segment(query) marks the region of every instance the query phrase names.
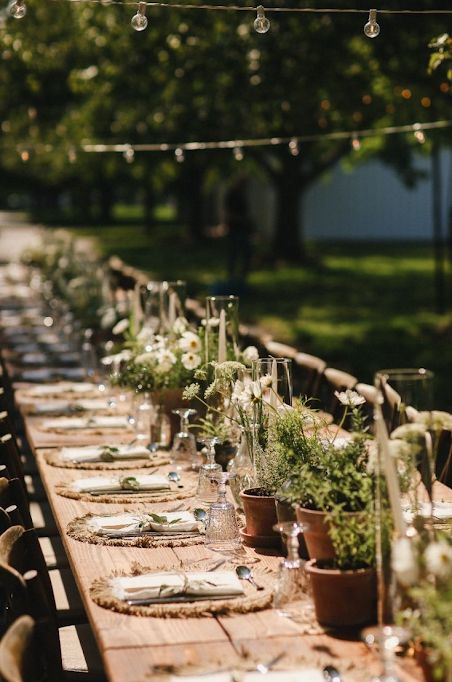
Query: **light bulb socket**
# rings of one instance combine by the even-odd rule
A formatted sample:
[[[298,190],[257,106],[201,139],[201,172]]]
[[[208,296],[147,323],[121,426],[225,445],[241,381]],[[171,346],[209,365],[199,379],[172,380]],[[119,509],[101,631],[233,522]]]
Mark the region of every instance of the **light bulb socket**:
[[[368,22],[364,25],[364,32],[367,37],[371,38],[375,38],[379,35],[380,31],[380,27],[377,21],[377,9],[370,9]]]
[[[141,31],[145,29],[148,25],[148,21],[146,17],[146,9],[147,5],[146,2],[139,2],[138,4],[137,13],[132,17],[131,22],[132,27],[137,31]]]
[[[256,9],[257,15],[253,25],[256,32],[262,34],[267,33],[270,28],[270,21],[266,18],[265,14],[265,10],[263,6],[259,5]]]
[[[24,0],[11,0],[8,5],[7,11],[13,18],[17,19],[21,19],[26,15],[27,9],[26,5]]]

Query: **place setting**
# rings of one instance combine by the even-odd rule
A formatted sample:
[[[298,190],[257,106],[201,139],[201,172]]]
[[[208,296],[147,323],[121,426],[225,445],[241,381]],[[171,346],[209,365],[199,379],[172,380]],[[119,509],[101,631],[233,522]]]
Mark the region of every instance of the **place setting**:
[[[154,468],[161,465],[169,464],[170,460],[169,453],[163,450],[151,450],[145,445],[134,439],[128,443],[116,443],[44,449],[41,452],[47,464],[59,468],[89,470],[117,470]]]
[[[163,502],[191,497],[195,494],[196,488],[192,478],[187,475],[182,477],[178,471],[170,471],[165,474],[155,471],[149,474],[131,473],[127,475],[102,475],[80,478],[62,482],[56,484],[55,489],[58,495],[72,499],[103,503],[118,503],[130,504],[137,500],[142,501]]]
[[[114,514],[98,514],[90,513],[75,519],[68,524],[66,531],[68,536],[81,542],[110,546],[128,546],[145,547],[164,546],[175,547],[196,545],[204,542],[205,530],[205,518],[201,510],[180,503],[161,511],[148,510],[144,508],[128,512],[124,511]]]

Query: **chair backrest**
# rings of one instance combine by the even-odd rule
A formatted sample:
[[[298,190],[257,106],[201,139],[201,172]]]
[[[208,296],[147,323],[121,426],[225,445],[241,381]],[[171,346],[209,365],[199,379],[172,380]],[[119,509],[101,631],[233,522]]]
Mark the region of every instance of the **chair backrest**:
[[[7,433],[11,433],[13,430],[11,421],[7,411],[5,410],[4,410],[0,412],[0,436],[6,435]]]
[[[40,676],[39,671],[36,665],[37,656],[35,647],[34,636],[35,623],[31,617],[27,615],[23,615],[16,620],[9,628],[0,642],[0,682],[36,682]]]
[[[29,505],[26,493],[22,480],[15,478],[9,479],[5,477],[0,477],[0,507],[6,508],[11,505],[16,505],[23,520],[23,524],[27,529],[33,527],[33,524],[30,513]]]
[[[297,349],[289,345],[271,340],[270,340],[265,343],[265,347],[268,355],[277,358],[283,358],[294,359],[297,354]]]
[[[17,478],[24,479],[24,474],[19,451],[15,439],[10,432],[0,436],[0,463],[6,466],[11,476]]]
[[[294,357],[293,367],[294,379],[298,382],[297,391],[300,395],[315,399],[319,398],[319,392],[321,379],[326,368],[327,363],[322,359],[310,354],[299,352]],[[314,402],[313,407],[317,407]]]

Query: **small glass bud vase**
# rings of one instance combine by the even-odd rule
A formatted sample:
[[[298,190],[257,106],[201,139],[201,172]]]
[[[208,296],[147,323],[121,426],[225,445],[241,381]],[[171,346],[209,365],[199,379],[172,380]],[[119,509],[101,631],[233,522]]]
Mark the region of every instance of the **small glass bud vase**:
[[[262,388],[262,396],[265,403],[271,408],[278,410],[292,405],[293,390],[292,379],[292,361],[287,359],[268,357],[254,361],[252,367],[254,380],[259,381]]]
[[[239,298],[235,296],[213,296],[206,298],[206,331],[205,342],[206,362],[210,362],[214,361],[220,363],[230,360],[235,360],[239,357],[238,334],[239,323],[238,318]]]
[[[230,481],[230,487],[235,502],[238,508],[242,509],[242,500],[240,496],[240,491],[253,487],[255,482],[255,472],[253,462],[253,434],[251,429],[247,429],[241,428],[241,438],[238,450],[234,458],[229,462],[227,471],[234,476]]]
[[[141,304],[144,315],[143,324],[143,328],[148,331],[150,337],[159,333],[161,324],[160,313],[160,306],[161,282],[155,281],[148,281],[146,285],[141,287]]]
[[[181,280],[176,281],[162,281],[160,289],[160,309],[161,333],[168,334],[172,332],[175,322],[178,317],[185,317],[186,282]]]

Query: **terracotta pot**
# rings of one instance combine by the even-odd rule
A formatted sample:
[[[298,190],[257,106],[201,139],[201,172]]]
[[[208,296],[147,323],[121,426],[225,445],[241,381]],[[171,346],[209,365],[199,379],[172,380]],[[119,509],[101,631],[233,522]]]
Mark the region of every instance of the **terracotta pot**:
[[[253,488],[241,491],[240,494],[246,519],[246,524],[245,535],[250,544],[254,540],[255,544],[252,546],[269,546],[280,547],[280,534],[272,529],[277,522],[275,500],[273,496],[258,495],[260,489]],[[259,545],[260,540],[263,544]]]
[[[318,566],[316,559],[312,559],[306,563],[306,569],[310,577],[311,584],[317,620],[323,626],[333,628],[360,626],[375,623],[377,618],[377,595],[376,574],[374,569],[340,570],[326,567]]]
[[[278,523],[287,522],[291,521],[296,522],[297,518],[296,512],[292,505],[288,502],[276,499],[276,514]],[[309,557],[303,532],[298,535],[299,545],[299,557],[307,560]],[[284,536],[282,539],[282,544],[284,553],[287,554],[287,544]]]
[[[329,535],[329,523],[326,519],[328,513],[305,508],[296,504],[296,515],[299,523],[303,523],[309,526],[304,535],[309,558],[314,559],[334,559],[336,556],[335,550]],[[355,516],[362,514],[362,512],[345,512],[346,515]]]

